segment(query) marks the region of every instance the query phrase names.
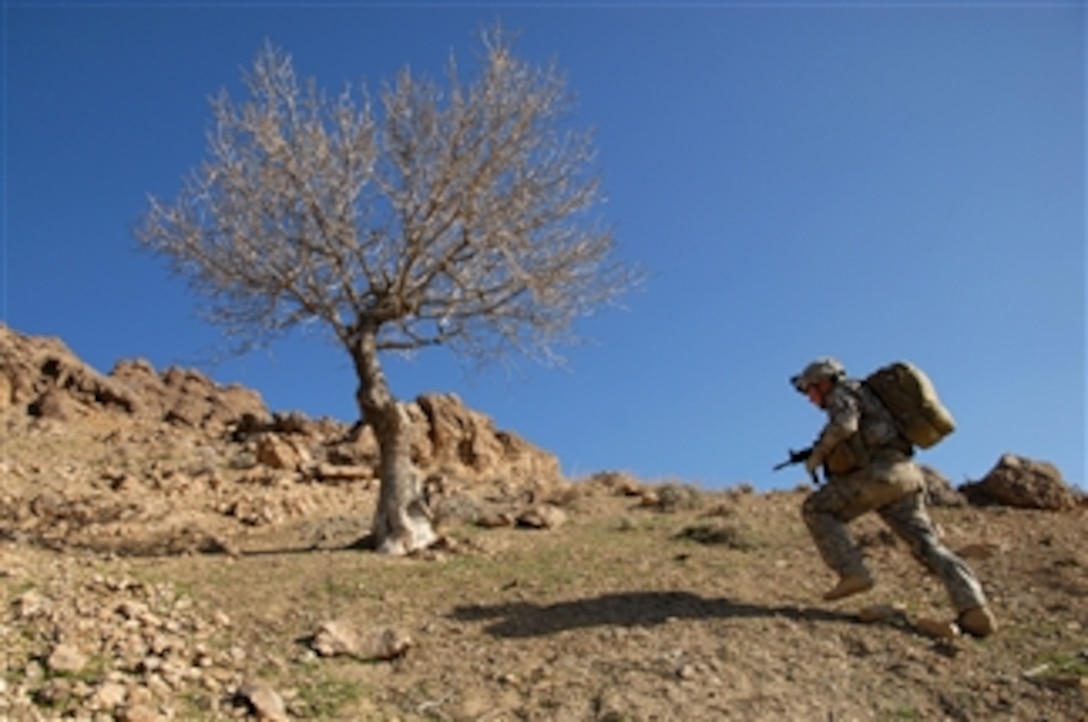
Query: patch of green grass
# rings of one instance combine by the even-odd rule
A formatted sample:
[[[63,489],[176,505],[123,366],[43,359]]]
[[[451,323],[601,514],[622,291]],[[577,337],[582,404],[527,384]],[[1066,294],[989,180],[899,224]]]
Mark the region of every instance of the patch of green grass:
[[[55,676],[62,677],[89,684],[94,684],[99,682],[105,678],[106,674],[111,667],[110,661],[101,655],[93,655],[87,661],[82,668],[74,672],[64,672],[56,673]]]
[[[747,532],[739,526],[731,524],[701,523],[687,526],[674,536],[678,539],[687,540],[701,544],[723,546],[740,551],[752,550],[756,545]]]
[[[299,699],[302,704],[298,712],[302,717],[312,719],[336,719],[348,706],[360,701],[363,693],[361,686],[357,683],[315,673],[298,686]]]
[[[1078,653],[1070,653],[1062,651],[1052,651],[1037,656],[1030,668],[1024,672],[1024,676],[1032,681],[1045,684],[1072,687],[1081,685],[1081,680],[1088,678],[1088,651],[1082,651]]]
[[[1084,677],[1088,677],[1088,652],[1083,651],[1075,655],[1061,652],[1056,652],[1051,655],[1051,660],[1054,665],[1062,670],[1062,671]]]
[[[328,576],[323,581],[321,587],[324,594],[331,599],[343,598],[354,599],[358,597],[360,593],[360,585],[355,579],[336,576]]]

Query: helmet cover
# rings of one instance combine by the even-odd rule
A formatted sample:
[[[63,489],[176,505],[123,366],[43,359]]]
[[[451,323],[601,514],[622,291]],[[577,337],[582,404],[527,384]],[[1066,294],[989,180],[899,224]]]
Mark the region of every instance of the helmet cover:
[[[837,359],[830,357],[821,357],[807,365],[800,374],[791,377],[790,382],[800,393],[805,393],[808,387],[825,379],[835,381],[845,377],[846,373],[845,368]]]

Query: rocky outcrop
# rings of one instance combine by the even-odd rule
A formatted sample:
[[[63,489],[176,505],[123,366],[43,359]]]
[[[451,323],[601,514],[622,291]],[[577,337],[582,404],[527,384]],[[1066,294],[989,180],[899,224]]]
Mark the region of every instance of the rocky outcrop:
[[[990,472],[981,480],[964,484],[959,489],[973,505],[999,505],[1026,509],[1065,510],[1077,507],[1076,496],[1064,480],[1059,470],[1052,464],[1011,454],[1004,454]]]
[[[19,334],[0,323],[0,410],[21,409],[31,415],[68,420],[89,414],[98,409],[116,410],[131,414],[139,409],[134,393],[115,380],[105,377],[76,357],[60,339],[48,337],[32,337]]]
[[[496,429],[492,420],[484,414],[468,408],[456,394],[429,394],[418,397],[414,403],[407,406],[408,415],[416,429],[415,435],[419,456],[417,463],[426,468],[437,469],[448,468],[476,477],[500,474],[521,480],[536,480],[540,485],[548,486],[561,478],[558,460],[554,455],[544,452],[514,433]]]
[[[246,418],[263,421],[272,418],[259,393],[236,385],[220,386],[196,370],[171,367],[159,374],[149,362],[143,359],[120,361],[110,373],[110,378],[122,384],[138,398],[143,415],[177,425],[218,433]]]
[[[0,324],[0,412],[8,409],[65,423],[102,413],[128,416],[135,422],[165,423],[186,433],[194,432],[218,438],[229,436],[240,444],[249,444],[257,465],[297,473],[304,477],[338,481],[376,478],[380,452],[372,430],[364,425],[352,429],[346,424],[326,419],[312,420],[299,413],[270,413],[258,392],[236,385],[219,385],[197,370],[171,367],[160,373],[145,359],[122,360],[105,376],[78,359],[59,339],[23,336]],[[558,459],[511,432],[497,429],[490,417],[466,407],[457,394],[426,394],[402,405],[411,423],[413,461],[425,476],[435,474],[473,482],[505,479],[519,486],[527,484],[541,490],[563,482]]]
[[[139,420],[164,421],[172,424],[218,433],[248,416],[266,420],[270,415],[259,393],[236,385],[220,386],[197,371],[172,367],[160,374],[144,359],[119,362],[109,375],[103,375],[81,360],[59,338],[24,336],[0,323],[0,411],[21,410],[32,416],[64,422],[104,413],[124,414]]]

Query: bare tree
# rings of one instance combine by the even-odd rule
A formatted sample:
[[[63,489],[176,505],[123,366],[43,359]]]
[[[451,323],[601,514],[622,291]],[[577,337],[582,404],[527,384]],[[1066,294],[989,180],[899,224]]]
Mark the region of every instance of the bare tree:
[[[168,259],[173,272],[187,279],[205,302],[200,308],[221,327],[237,353],[268,344],[301,324],[314,321],[350,354],[358,380],[356,399],[363,420],[373,428],[380,449],[382,485],[373,530],[380,551],[399,555],[428,546],[436,539],[409,454],[406,419],[383,374],[381,354],[445,345],[460,357],[486,363],[517,353],[553,361],[557,344],[573,341],[572,322],[629,290],[639,275],[617,258],[612,233],[588,215],[600,200],[590,133],[564,127],[573,105],[556,66],[534,67],[512,56],[509,37],[497,28],[483,31],[479,75],[463,85],[452,54],[446,70],[447,88],[405,70],[379,93],[379,112],[365,91],[328,97],[312,79],[300,84],[289,56],[267,44],[244,79],[250,97],[239,105],[224,90],[212,102],[214,121],[208,133],[208,159],[186,177],[175,203],[165,205],[152,197],[135,233],[142,247]]]

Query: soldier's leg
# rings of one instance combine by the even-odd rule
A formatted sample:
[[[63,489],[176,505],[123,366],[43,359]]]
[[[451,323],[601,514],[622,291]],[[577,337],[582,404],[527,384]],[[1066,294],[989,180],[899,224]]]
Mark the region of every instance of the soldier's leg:
[[[826,565],[843,577],[870,577],[861,552],[846,528],[849,522],[867,510],[858,505],[858,487],[847,478],[830,481],[812,493],[802,504],[802,516],[818,551]]]
[[[986,606],[986,599],[981,586],[975,574],[965,562],[941,543],[934,526],[925,508],[923,494],[920,490],[877,510],[887,525],[901,538],[908,543],[913,554],[933,573],[941,580],[957,613]]]

